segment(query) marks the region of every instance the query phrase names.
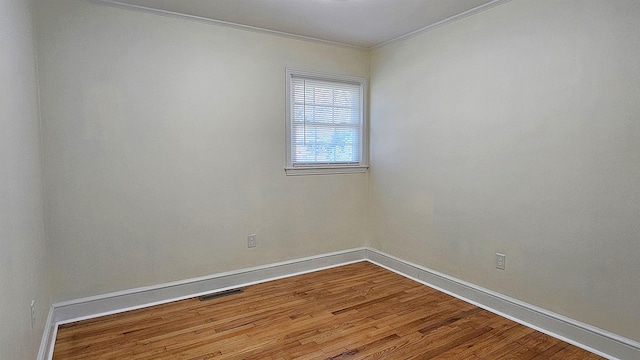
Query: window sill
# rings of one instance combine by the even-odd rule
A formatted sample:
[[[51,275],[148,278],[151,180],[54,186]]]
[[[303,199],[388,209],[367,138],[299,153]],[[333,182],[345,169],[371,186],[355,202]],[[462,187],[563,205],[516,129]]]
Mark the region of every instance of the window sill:
[[[368,166],[341,166],[337,167],[289,167],[285,168],[286,175],[290,176],[309,175],[317,175],[340,174],[360,173],[364,173],[368,170]]]

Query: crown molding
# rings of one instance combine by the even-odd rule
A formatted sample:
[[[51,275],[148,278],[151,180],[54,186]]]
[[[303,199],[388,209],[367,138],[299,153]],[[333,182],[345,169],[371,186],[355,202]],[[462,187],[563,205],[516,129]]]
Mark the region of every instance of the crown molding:
[[[497,6],[512,1],[510,0],[494,0],[463,12],[452,16],[432,24],[384,42],[371,47],[370,50],[374,50],[389,44],[402,41],[416,36],[431,30],[454,22]]]
[[[512,0],[494,0],[424,27],[369,47],[355,45],[318,38],[247,25],[188,14],[181,13],[125,3],[115,0],[83,0],[83,1],[99,5],[130,10],[173,18],[195,21],[220,26],[288,38],[296,40],[306,41],[335,46],[354,49],[363,51],[372,50],[419,35],[435,28],[451,23],[511,1]]]
[[[194,15],[181,13],[165,10],[151,8],[137,5],[129,4],[114,0],[82,0],[86,2],[104,6],[129,10],[179,19],[195,21],[207,24],[226,27],[253,32],[282,37],[291,39],[318,43],[328,45],[354,49],[364,51],[370,48],[344,43],[338,42],[312,37],[285,32],[230,22]]]

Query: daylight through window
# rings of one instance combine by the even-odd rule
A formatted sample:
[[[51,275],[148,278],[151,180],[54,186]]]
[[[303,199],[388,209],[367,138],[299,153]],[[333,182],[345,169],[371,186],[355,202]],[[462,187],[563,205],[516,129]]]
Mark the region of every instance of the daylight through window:
[[[366,80],[360,78],[342,77],[287,71],[288,91],[288,114],[287,118],[288,138],[287,174],[296,174],[360,172],[366,171],[366,131],[364,113],[364,99],[366,87]]]

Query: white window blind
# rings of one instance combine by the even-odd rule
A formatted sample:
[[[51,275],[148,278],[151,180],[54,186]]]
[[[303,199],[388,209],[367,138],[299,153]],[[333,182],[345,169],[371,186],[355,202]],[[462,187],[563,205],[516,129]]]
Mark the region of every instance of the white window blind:
[[[363,166],[364,138],[365,134],[364,125],[363,97],[365,84],[361,81],[335,79],[289,73],[289,124],[290,130],[288,166],[293,168],[300,167],[336,167]]]

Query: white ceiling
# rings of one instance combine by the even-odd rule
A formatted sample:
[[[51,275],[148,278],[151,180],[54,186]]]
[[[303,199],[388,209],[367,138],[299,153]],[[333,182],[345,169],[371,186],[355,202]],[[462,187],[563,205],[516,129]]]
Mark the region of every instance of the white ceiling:
[[[365,48],[370,48],[401,38],[459,17],[466,16],[506,1],[504,0],[102,0],[109,3],[136,7],[142,9],[202,18],[237,26],[248,27],[264,30]]]

